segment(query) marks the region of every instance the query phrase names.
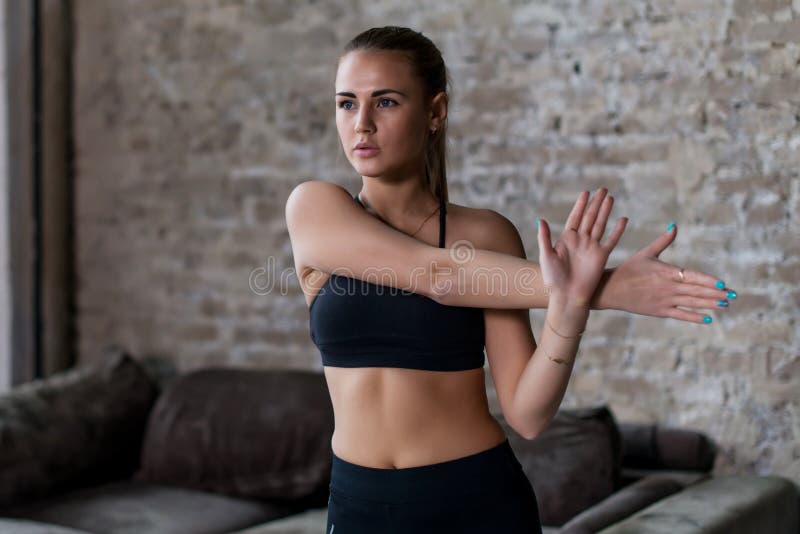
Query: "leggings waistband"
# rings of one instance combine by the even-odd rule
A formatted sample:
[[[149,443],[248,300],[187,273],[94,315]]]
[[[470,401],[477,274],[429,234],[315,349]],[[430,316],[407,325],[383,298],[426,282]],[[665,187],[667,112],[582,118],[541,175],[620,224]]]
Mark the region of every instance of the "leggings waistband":
[[[504,488],[510,488],[521,467],[507,438],[503,442],[489,449],[463,457],[433,464],[398,469],[388,468],[375,468],[351,463],[333,454],[333,458],[330,489],[340,493],[365,499],[384,501],[409,501],[485,491],[496,492]]]

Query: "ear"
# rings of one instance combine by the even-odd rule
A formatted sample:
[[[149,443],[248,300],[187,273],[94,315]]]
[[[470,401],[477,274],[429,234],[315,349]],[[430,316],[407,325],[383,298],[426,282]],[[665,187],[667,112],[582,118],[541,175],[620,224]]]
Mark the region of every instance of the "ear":
[[[441,91],[431,100],[429,115],[429,128],[436,127],[438,130],[444,122],[447,116],[448,100],[448,96],[445,92]]]

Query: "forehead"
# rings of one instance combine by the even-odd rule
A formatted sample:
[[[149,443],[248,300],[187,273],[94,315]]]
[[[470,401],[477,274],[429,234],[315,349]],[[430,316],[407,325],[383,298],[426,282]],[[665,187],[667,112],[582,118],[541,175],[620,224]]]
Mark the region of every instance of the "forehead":
[[[386,87],[397,89],[407,93],[413,91],[416,85],[411,66],[408,61],[401,53],[392,51],[356,51],[348,53],[341,58],[337,70],[335,84],[335,92],[346,91],[358,93]]]

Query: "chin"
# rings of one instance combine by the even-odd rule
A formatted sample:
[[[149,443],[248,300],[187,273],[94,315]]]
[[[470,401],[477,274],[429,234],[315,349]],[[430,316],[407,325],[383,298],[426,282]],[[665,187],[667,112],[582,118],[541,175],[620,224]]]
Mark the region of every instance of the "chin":
[[[380,176],[385,174],[388,169],[387,169],[385,165],[372,164],[370,163],[359,162],[352,167],[361,175],[370,177],[375,176]]]

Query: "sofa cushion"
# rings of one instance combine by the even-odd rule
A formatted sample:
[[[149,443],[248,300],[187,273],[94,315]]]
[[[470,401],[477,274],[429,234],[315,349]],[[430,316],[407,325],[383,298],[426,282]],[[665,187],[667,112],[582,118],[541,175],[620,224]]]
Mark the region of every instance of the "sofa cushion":
[[[701,532],[705,534],[795,533],[800,532],[800,516],[798,508],[800,489],[793,480],[775,475],[763,476],[746,474],[742,475],[722,475],[713,477],[688,487],[649,506],[600,532],[602,534],[626,534],[634,532],[665,532],[677,534],[685,534]]]
[[[159,398],[151,414],[142,451],[141,469],[135,475],[136,480],[185,487],[243,497],[295,499],[320,494],[322,503],[326,501],[332,460],[331,443],[334,424],[332,407],[324,375],[316,372],[293,370],[262,370],[238,368],[207,368],[185,374],[173,382]]]
[[[0,508],[71,489],[130,476],[138,466],[140,446],[148,413],[158,393],[156,383],[137,361],[116,347],[110,347],[98,362],[18,386],[0,398]]]
[[[327,525],[327,514],[328,510],[326,506],[323,508],[313,508],[278,520],[230,533],[231,534],[317,534],[324,533]]]
[[[561,534],[573,534],[594,533],[625,518],[638,511],[665,497],[681,491],[685,486],[669,476],[651,475],[620,489],[601,502],[582,512],[563,525],[561,529]]]
[[[0,531],[4,534],[90,534],[85,531],[81,531],[55,525],[25,520],[0,518]]]
[[[607,405],[575,409],[559,409],[548,427],[533,440],[528,440],[521,436],[508,425],[501,413],[496,416],[505,429],[514,452],[533,486],[537,496],[541,520],[544,525],[560,526],[577,514],[603,500],[620,487],[621,457],[621,440],[615,419]]]
[[[268,503],[184,489],[127,481],[122,481],[78,490],[59,496],[50,498],[14,511],[14,516],[51,524],[74,528],[97,534],[221,534],[286,516],[297,510],[287,503]]]

